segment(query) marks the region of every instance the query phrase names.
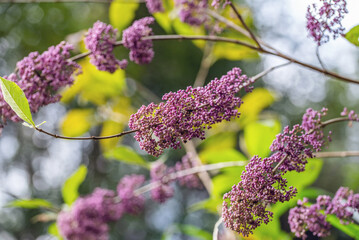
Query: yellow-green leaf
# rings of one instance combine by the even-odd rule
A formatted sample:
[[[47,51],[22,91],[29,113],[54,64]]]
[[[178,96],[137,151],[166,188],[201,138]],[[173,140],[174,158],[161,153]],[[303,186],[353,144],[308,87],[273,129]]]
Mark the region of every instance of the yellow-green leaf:
[[[142,166],[148,168],[149,166],[147,162],[138,154],[131,148],[126,146],[120,146],[116,148],[107,152],[104,154],[106,158],[114,159],[120,161],[127,162],[125,163],[132,164]]]
[[[135,1],[131,2],[123,2],[122,0],[116,1],[117,0],[113,1],[112,2],[109,9],[109,16],[111,25],[120,30],[121,31],[123,30],[131,23],[135,16],[135,13],[138,7],[139,7],[139,3]]]
[[[260,121],[251,123],[247,125],[244,129],[244,138],[246,145],[246,149],[250,156],[257,155],[261,157],[267,157],[271,151],[269,148],[275,137],[280,132],[281,128],[281,123],[277,120],[266,120],[264,121]]]
[[[7,80],[7,79],[0,77],[0,81],[2,93],[5,101],[9,104],[12,109],[21,119],[30,124],[35,127],[35,123],[33,121],[28,101],[23,91],[22,90],[15,82]]]
[[[93,118],[94,110],[92,109],[73,109],[69,111],[68,111],[61,123],[61,124],[60,128],[63,135],[71,137],[75,137],[80,136],[87,132],[94,124],[94,120],[91,118]]]
[[[78,197],[79,196],[78,189],[81,184],[85,179],[87,172],[87,168],[85,165],[81,165],[65,182],[62,188],[62,195],[65,203],[69,205],[71,205]]]
[[[6,205],[9,207],[26,208],[32,209],[33,208],[48,208],[52,207],[52,203],[49,202],[43,199],[19,199],[13,201]]]
[[[57,222],[53,223],[50,225],[49,225],[48,229],[48,233],[56,237],[57,237],[57,239],[61,240],[63,239],[60,234],[58,228],[56,224],[56,223]]]
[[[349,32],[345,34],[345,37],[348,41],[357,46],[359,46],[359,25],[358,25],[354,27],[349,31]]]

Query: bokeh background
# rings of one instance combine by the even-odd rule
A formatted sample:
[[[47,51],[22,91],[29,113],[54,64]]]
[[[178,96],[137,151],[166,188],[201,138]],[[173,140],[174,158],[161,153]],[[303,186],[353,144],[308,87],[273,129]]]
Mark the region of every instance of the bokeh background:
[[[43,211],[5,207],[8,203],[18,198],[44,198],[58,205],[62,205],[61,187],[65,180],[83,163],[88,167],[88,174],[79,191],[82,196],[91,193],[97,186],[114,189],[123,175],[130,173],[142,173],[148,176],[148,171],[141,167],[127,164],[104,156],[105,151],[119,144],[116,140],[107,142],[71,141],[55,139],[36,132],[19,124],[9,123],[4,129],[0,138],[0,240],[27,239],[57,239],[47,232],[51,222],[39,222],[33,217]],[[89,65],[87,59],[81,62],[85,73],[79,76],[73,88],[64,90],[62,102],[43,107],[35,116],[35,123],[47,121],[43,127],[52,132],[59,131],[67,135],[94,135],[115,133],[126,129],[126,123],[130,114],[143,104],[157,102],[164,93],[181,89],[193,84],[201,64],[202,50],[190,41],[155,42],[155,57],[153,62],[145,66],[130,64],[126,72],[118,72],[112,75],[99,72]],[[0,1],[0,76],[12,73],[17,62],[33,50],[41,52],[65,39],[76,44],[79,52],[85,50],[81,40],[84,32],[97,20],[109,23],[122,18],[110,3],[28,3],[24,4],[4,3]],[[326,76],[292,64],[269,74],[257,83],[256,87],[266,89],[274,99],[267,102],[258,119],[276,119],[284,126],[299,123],[306,108],[310,107],[318,110],[326,106],[329,110],[329,116],[337,116],[345,106],[359,112],[359,86],[331,79]],[[203,209],[193,209],[195,204],[208,198],[208,194],[202,190],[190,190],[176,186],[175,197],[161,205],[148,200],[146,204],[146,211],[139,217],[127,216],[111,226],[111,239],[199,239],[192,235],[205,234],[198,229],[211,233],[218,216]],[[268,43],[297,58],[319,66],[316,56],[316,44],[308,38],[305,26],[306,7],[313,1],[279,0],[254,0],[237,2],[243,7],[257,34]],[[325,158],[319,176],[313,184],[312,189],[332,194],[341,186],[347,186],[359,193],[359,157],[345,158]],[[326,68],[359,80],[359,50],[342,37],[323,46],[319,50]],[[261,56],[218,58],[209,70],[206,82],[222,75],[235,66],[241,67],[247,76],[253,76],[267,68],[283,62],[279,57]],[[331,127],[333,141],[326,151],[359,150],[359,124],[354,124],[349,128],[345,122]],[[342,24],[348,30],[359,23],[359,1],[347,0],[349,12]],[[133,148],[147,161],[157,160],[139,149],[132,136],[125,136],[120,143]],[[186,152],[182,149],[167,151],[162,157],[170,165],[179,160]],[[241,144],[244,140],[244,132],[235,127],[235,150],[243,151]],[[145,6],[141,3],[136,12],[136,18],[149,15]],[[288,232],[285,212],[279,221],[282,231]],[[335,231],[329,239],[351,239],[340,232]],[[228,131],[234,127],[228,125],[213,129],[209,137],[224,129]],[[157,23],[154,27],[155,34],[166,34]],[[128,52],[123,49],[116,49],[117,56],[124,57]],[[291,239],[292,235],[283,233],[280,238]],[[264,239],[258,235],[252,239]],[[262,101],[260,96],[255,101]]]

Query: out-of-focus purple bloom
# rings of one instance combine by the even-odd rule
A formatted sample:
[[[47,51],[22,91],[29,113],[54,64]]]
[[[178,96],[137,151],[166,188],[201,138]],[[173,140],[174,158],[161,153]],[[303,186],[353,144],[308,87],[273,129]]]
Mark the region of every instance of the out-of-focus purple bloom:
[[[164,10],[162,2],[162,0],[146,0],[146,5],[148,9],[151,14],[158,12],[163,12]]]
[[[307,231],[311,231],[315,236],[322,237],[329,236],[331,227],[330,223],[326,221],[327,214],[333,214],[340,219],[342,224],[347,224],[353,221],[352,219],[353,213],[358,211],[359,205],[359,194],[354,194],[352,190],[344,187],[340,187],[332,200],[329,196],[322,195],[317,197],[316,203],[309,206],[308,201],[306,198],[302,201],[298,200],[298,206],[290,210],[288,219],[291,230],[298,237],[304,239],[308,236],[304,233]]]
[[[176,149],[180,147],[180,140],[185,142],[193,138],[205,139],[205,129],[210,129],[213,124],[241,116],[238,109],[242,103],[241,98],[235,96],[244,86],[248,86],[251,82],[245,74],[244,76],[239,68],[234,68],[219,79],[212,80],[207,86],[194,88],[188,86],[186,90],[181,90],[165,94],[162,99],[165,101],[158,104],[151,103],[147,106],[142,106],[137,113],[133,114],[128,122],[131,129],[138,129],[134,138],[140,143],[140,147],[149,153],[155,156],[159,156],[167,148],[172,148]],[[246,90],[250,91],[251,87],[244,87]]]
[[[208,7],[208,0],[176,0],[176,5],[179,6],[180,12],[179,11],[179,16],[182,22],[184,22],[194,26],[199,26],[205,23],[208,19],[208,17],[205,11]]]
[[[225,226],[246,236],[252,233],[252,231],[263,223],[268,223],[271,219],[273,213],[265,209],[268,205],[280,202],[289,201],[298,192],[293,186],[287,187],[287,180],[282,176],[289,171],[295,171],[299,172],[304,171],[307,162],[306,158],[312,157],[313,151],[320,151],[325,141],[324,135],[320,127],[321,121],[321,117],[326,114],[326,108],[319,112],[309,109],[304,115],[303,120],[301,125],[295,125],[291,131],[288,126],[284,128],[283,133],[277,135],[270,148],[274,152],[270,157],[262,159],[257,156],[253,157],[248,164],[242,174],[240,182],[232,187],[232,190],[224,195],[224,199],[222,211],[222,215]]]
[[[322,2],[322,6],[319,7],[315,4],[308,6],[306,18],[307,18],[307,28],[310,35],[319,46],[329,41],[330,34],[334,39],[344,32],[344,27],[342,27],[341,21],[343,20],[344,16],[348,11],[346,8],[346,0],[319,0]]]
[[[152,40],[143,40],[142,38],[152,35],[152,29],[148,26],[154,22],[154,17],[145,17],[134,22],[130,27],[123,31],[123,44],[126,48],[130,49],[130,60],[138,64],[147,64],[151,62],[154,56]]]
[[[197,189],[203,188],[203,186],[200,180],[197,175],[193,174],[192,174],[181,177],[177,177],[176,179],[180,185],[185,186],[189,188],[199,188]],[[191,157],[189,153],[187,153],[187,154],[183,156],[181,162],[177,162],[172,171],[178,172],[181,171],[194,167],[193,163],[191,161]]]
[[[122,178],[117,187],[118,196],[119,196],[122,205],[124,209],[124,212],[136,215],[137,214],[138,214],[142,211],[144,207],[145,199],[142,195],[137,195],[133,192],[138,188],[144,183],[145,179],[143,175],[138,175],[132,174],[134,175],[129,175]]]
[[[123,210],[121,204],[115,202],[115,193],[112,191],[98,188],[90,195],[86,197],[77,199],[70,211],[63,211],[58,215],[57,223],[61,235],[65,237],[66,240],[79,240],[83,239],[96,240],[108,240],[108,227],[107,222],[117,220],[122,216]]]
[[[151,195],[152,199],[161,203],[165,202],[169,198],[173,197],[174,191],[173,187],[170,185],[171,181],[170,182],[167,175],[169,172],[169,170],[164,163],[156,163],[151,169],[150,174],[152,183],[158,183],[159,181],[160,185],[159,186],[151,190]]]
[[[73,73],[81,67],[78,64],[67,59],[70,57],[70,52],[73,48],[72,45],[63,41],[56,46],[52,46],[46,51],[41,54],[37,52],[33,52],[17,63],[17,70],[15,74],[12,74],[5,78],[14,82],[24,91],[25,95],[29,102],[31,112],[37,112],[40,107],[52,103],[56,102],[60,99],[60,95],[56,94],[58,90],[62,87],[72,84],[74,80],[72,76]],[[16,122],[21,120],[11,109],[4,100],[0,93],[0,112],[3,124],[8,119]]]
[[[355,110],[347,111],[349,110],[345,107],[341,113],[341,116],[348,116],[349,119],[353,121],[359,121],[359,117],[358,116],[354,111]]]
[[[108,25],[98,20],[93,26],[93,27],[89,29],[84,40],[87,49],[91,51],[90,58],[90,62],[94,65],[100,70],[105,71],[112,73],[116,71],[119,66],[123,70],[127,67],[127,60],[120,60],[116,59],[113,53],[114,44],[116,43],[116,39],[117,29],[115,29],[110,25]]]

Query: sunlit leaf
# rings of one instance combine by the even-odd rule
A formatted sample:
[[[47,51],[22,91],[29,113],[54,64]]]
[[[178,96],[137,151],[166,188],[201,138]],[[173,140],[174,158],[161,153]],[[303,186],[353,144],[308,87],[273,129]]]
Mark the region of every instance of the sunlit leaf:
[[[348,41],[357,46],[359,46],[359,25],[358,25],[354,27],[349,31],[349,32],[345,34],[345,37]]]
[[[172,25],[174,29],[176,32],[177,33],[181,35],[205,35],[205,30],[203,26],[201,27],[194,27],[188,24],[181,22],[179,18],[175,18],[172,23]],[[197,47],[202,48],[205,46],[205,41],[201,40],[196,40],[192,42],[197,46]]]
[[[4,78],[0,77],[1,90],[5,101],[9,104],[11,108],[17,115],[19,117],[26,122],[32,125],[33,126],[35,126],[35,123],[33,121],[28,101],[24,93],[20,87],[14,82],[8,80]]]
[[[52,203],[48,202],[47,200],[41,199],[19,199],[11,202],[6,206],[10,207],[27,208],[31,209],[34,208],[50,208],[53,206]]]
[[[157,12],[159,13],[154,13],[153,15],[156,20],[156,21],[167,33],[171,32],[171,23],[172,19],[169,17],[169,13],[167,12]]]
[[[141,166],[148,168],[149,166],[147,162],[137,153],[131,148],[126,146],[119,146],[114,149],[109,151],[104,154],[106,158],[113,159],[127,163]]]
[[[281,127],[279,120],[266,120],[264,121],[259,121],[248,124],[244,129],[244,137],[246,145],[247,150],[250,156],[257,155],[261,157],[267,157],[271,152],[269,148],[278,133],[280,133]]]
[[[222,42],[219,42],[214,45],[213,52],[214,56],[219,59],[223,58],[226,59],[230,60],[235,61],[246,59],[256,59],[259,57],[258,52],[243,46],[235,44]]]
[[[102,127],[101,136],[107,136],[117,134],[123,131],[124,127],[124,125],[117,122],[111,121],[107,121],[105,122],[104,122]],[[100,144],[103,151],[106,152],[116,147],[117,144],[121,138],[111,138],[109,139],[105,139],[100,141]]]
[[[214,149],[222,150],[230,148],[231,149],[235,148],[236,144],[236,132],[221,132],[207,138],[200,143],[200,148],[207,149],[216,150]]]
[[[63,135],[71,137],[75,137],[80,136],[87,132],[94,124],[93,115],[95,110],[91,109],[73,109],[69,111],[68,111],[64,118],[62,120],[60,128]]]
[[[93,103],[97,105],[101,105],[106,104],[109,98],[117,97],[121,95],[125,87],[125,72],[119,68],[115,73],[112,74],[104,71],[100,71],[88,61],[81,61],[80,64],[82,68],[83,73],[77,76],[73,85],[65,90],[62,94],[62,98],[61,101],[67,103],[77,96],[79,96],[79,100],[86,103],[89,102]]]
[[[124,2],[120,0],[114,0],[116,1],[112,1],[112,2],[109,9],[109,16],[111,25],[120,30],[121,31],[125,29],[131,23],[135,16],[136,11],[139,7],[139,3],[135,1],[128,2]]]
[[[359,225],[355,224],[356,223],[342,224],[341,221],[334,215],[328,215],[326,219],[328,222],[336,228],[343,232],[349,236],[357,240],[359,239]]]
[[[248,160],[243,154],[238,151],[234,149],[222,149],[224,150],[218,149],[208,149],[200,152],[199,156],[202,162],[205,163],[215,163],[233,161],[244,161]]]
[[[241,112],[241,116],[238,120],[240,124],[242,127],[249,123],[257,120],[258,118],[259,113],[269,106],[274,102],[275,98],[274,99],[274,94],[268,90],[263,88],[255,88],[251,93],[247,94],[242,98],[243,102],[239,110]]]
[[[60,234],[58,228],[56,224],[56,222],[52,224],[48,227],[48,233],[56,237],[57,237],[58,240],[63,240],[63,239]]]
[[[69,205],[71,205],[78,197],[79,196],[78,189],[81,184],[85,179],[87,172],[87,168],[85,165],[81,165],[65,182],[62,188],[62,195],[65,203]]]

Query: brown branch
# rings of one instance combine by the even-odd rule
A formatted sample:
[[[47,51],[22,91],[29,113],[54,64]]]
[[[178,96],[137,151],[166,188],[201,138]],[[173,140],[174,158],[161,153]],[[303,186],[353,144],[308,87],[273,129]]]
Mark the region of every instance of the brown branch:
[[[232,9],[243,26],[247,31],[249,34],[251,38],[252,39],[254,40],[260,49],[262,49],[262,48],[259,42],[254,34],[245,22],[241,15],[234,5],[231,1],[227,1],[229,2],[229,5]]]

